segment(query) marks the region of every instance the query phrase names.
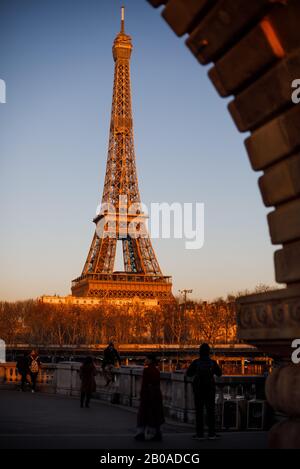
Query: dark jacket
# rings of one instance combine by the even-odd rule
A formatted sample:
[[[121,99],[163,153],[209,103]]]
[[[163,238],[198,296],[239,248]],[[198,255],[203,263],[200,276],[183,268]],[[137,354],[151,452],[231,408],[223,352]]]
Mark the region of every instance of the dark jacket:
[[[213,360],[208,357],[200,357],[192,362],[187,371],[187,376],[193,377],[193,388],[195,393],[205,394],[210,393],[215,391],[215,383],[214,376],[219,376],[223,375],[221,369],[215,360]]]
[[[86,394],[91,394],[96,391],[96,384],[95,377],[97,373],[96,367],[92,363],[90,364],[83,364],[80,369],[79,376],[80,374],[81,384],[81,392],[88,393]]]
[[[104,354],[102,366],[103,368],[107,365],[115,365],[115,362],[119,362],[117,363],[121,364],[121,359],[119,354],[116,349],[112,346],[108,346],[104,351]]]
[[[162,396],[160,388],[160,373],[157,367],[153,364],[152,364],[144,368],[142,382],[140,397],[140,404],[138,414],[138,426],[143,427],[147,426],[154,427],[159,427],[164,421],[164,417]]]
[[[17,359],[16,367],[17,369],[20,374],[28,374],[29,372],[29,361],[28,356],[25,355]]]

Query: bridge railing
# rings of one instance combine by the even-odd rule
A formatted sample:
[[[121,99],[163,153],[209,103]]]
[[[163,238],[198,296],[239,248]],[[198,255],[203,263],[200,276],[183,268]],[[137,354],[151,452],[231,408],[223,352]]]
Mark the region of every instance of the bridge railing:
[[[114,382],[107,387],[105,378],[100,367],[97,367],[96,388],[94,398],[136,408],[138,407],[142,380],[143,367],[135,367],[124,366],[114,369]],[[166,416],[176,421],[190,423],[194,423],[195,417],[194,399],[191,379],[186,377],[182,371],[173,373],[161,372],[161,388]],[[256,399],[264,400],[264,376],[224,376],[216,380],[216,407],[222,414],[224,407],[224,402],[240,402],[247,406],[247,402]],[[42,392],[55,393],[68,396],[80,396],[80,379],[79,375],[80,363],[72,362],[62,362],[58,364],[42,364],[38,377],[38,390]],[[16,369],[16,364],[12,362],[0,364],[0,389],[17,388],[20,384],[21,378]],[[223,415],[219,415],[220,427],[222,426]]]
[[[42,364],[39,372],[37,381],[39,388],[39,390],[47,392],[55,392],[56,388],[57,368],[57,364]],[[0,363],[0,390],[8,386],[21,386],[21,375],[17,371],[15,362],[9,362],[5,363]]]

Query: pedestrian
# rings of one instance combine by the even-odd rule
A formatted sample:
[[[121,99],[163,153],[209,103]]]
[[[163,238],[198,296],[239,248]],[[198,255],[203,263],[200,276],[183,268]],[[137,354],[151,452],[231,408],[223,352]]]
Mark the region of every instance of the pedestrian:
[[[103,372],[106,382],[105,386],[107,386],[111,383],[112,383],[114,378],[113,373],[113,367],[114,369],[116,363],[118,363],[120,367],[121,363],[121,359],[119,354],[112,341],[110,341],[104,352],[102,367]]]
[[[36,384],[38,375],[40,368],[40,359],[36,350],[32,350],[32,351],[29,356],[28,363],[29,361],[29,370],[31,379],[32,389],[32,393],[36,392]]]
[[[162,396],[160,386],[160,372],[157,366],[158,364],[157,360],[154,354],[150,354],[146,357],[142,380],[140,396],[140,404],[138,412],[137,421],[138,431],[134,438],[138,441],[143,441],[147,440],[152,441],[161,441],[162,435],[160,427],[164,422],[164,417]]]
[[[208,439],[214,439],[218,438],[215,432],[215,385],[214,376],[221,376],[222,372],[216,361],[210,358],[210,346],[206,343],[204,343],[200,346],[199,351],[200,357],[192,362],[187,371],[187,376],[193,377],[193,387],[195,403],[196,417],[196,433],[193,437],[193,439],[204,439],[204,424],[203,419],[205,406],[206,410],[208,429]]]
[[[95,378],[97,371],[93,361],[92,357],[88,356],[85,359],[80,369],[79,376],[80,374],[81,383],[80,406],[82,409],[84,406],[89,409],[89,405],[92,393],[96,391],[96,383]]]
[[[27,375],[28,375],[30,371],[29,368],[29,363],[28,356],[25,352],[21,357],[19,357],[17,361],[16,366],[18,372],[21,376],[21,391],[25,392],[26,390],[26,385],[29,384],[27,379]]]

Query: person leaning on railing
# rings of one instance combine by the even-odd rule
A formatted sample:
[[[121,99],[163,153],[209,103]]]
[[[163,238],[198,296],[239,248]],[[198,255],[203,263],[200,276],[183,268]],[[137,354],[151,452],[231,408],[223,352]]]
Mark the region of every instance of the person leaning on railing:
[[[24,393],[26,390],[26,384],[29,384],[27,378],[27,374],[28,376],[30,372],[29,367],[29,360],[28,356],[25,352],[21,357],[19,357],[17,361],[16,366],[18,372],[21,376],[21,389]]]
[[[204,343],[200,346],[199,351],[200,357],[192,362],[187,370],[186,375],[193,378],[193,386],[196,414],[196,433],[193,437],[193,439],[204,439],[204,424],[203,420],[204,414],[204,407],[206,408],[208,427],[208,439],[214,439],[218,438],[215,432],[215,385],[214,376],[222,376],[222,371],[216,361],[210,358],[210,348],[208,344]]]
[[[120,356],[118,352],[114,346],[114,342],[110,341],[107,348],[104,351],[104,353],[102,365],[103,374],[105,378],[106,382],[106,386],[107,386],[113,382],[114,378],[113,373],[113,369],[117,361],[120,367],[121,363],[121,359]]]

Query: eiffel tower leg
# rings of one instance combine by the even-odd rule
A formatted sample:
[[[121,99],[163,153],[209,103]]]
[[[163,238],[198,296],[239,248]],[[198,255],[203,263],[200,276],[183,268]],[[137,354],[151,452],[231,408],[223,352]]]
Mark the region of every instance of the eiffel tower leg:
[[[112,273],[113,271],[116,249],[116,239],[107,237],[99,238],[96,233],[95,233],[87,259],[83,270],[82,275],[90,273]]]

